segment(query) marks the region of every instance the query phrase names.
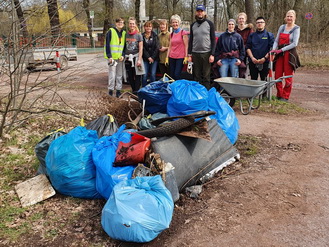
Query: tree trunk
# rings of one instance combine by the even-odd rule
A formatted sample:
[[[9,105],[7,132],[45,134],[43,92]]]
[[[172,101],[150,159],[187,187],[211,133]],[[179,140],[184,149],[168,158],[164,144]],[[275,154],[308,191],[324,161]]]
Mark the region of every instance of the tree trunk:
[[[153,20],[154,14],[154,0],[150,0],[149,3],[149,20]]]
[[[57,0],[47,0],[48,11],[49,21],[50,19],[50,24],[52,39],[52,45],[56,45],[56,41],[59,37],[60,33],[60,24],[58,8]]]
[[[195,15],[195,5],[194,7],[195,3],[195,0],[192,0],[191,5],[191,24],[194,22],[195,18],[194,19]]]
[[[218,30],[218,18],[217,14],[218,15],[217,11],[217,7],[218,3],[217,0],[214,0],[214,24],[215,30]]]
[[[303,1],[301,0],[295,0],[295,3],[293,7],[291,8],[296,11],[297,16],[301,14],[301,9]]]
[[[231,5],[230,0],[225,0],[226,5],[227,15],[228,19],[233,18],[233,15],[231,9]],[[227,29],[227,24],[226,27]]]
[[[255,20],[254,13],[254,1],[252,0],[245,0],[245,8],[248,19],[248,22],[253,22],[254,18]]]
[[[23,11],[21,7],[20,1],[18,0],[13,0],[14,2],[15,7],[18,19],[19,19],[20,27],[21,30],[24,38],[27,38],[28,36],[28,32],[25,18],[24,17]],[[27,40],[25,40],[24,43],[26,43]]]
[[[105,15],[103,31],[104,38],[106,34],[110,27],[110,24],[113,23],[113,15],[114,1],[112,0],[105,0]]]
[[[178,3],[180,0],[173,0],[173,12],[177,11],[177,7]],[[173,14],[175,14],[174,12]]]
[[[139,28],[140,24],[140,0],[136,0],[135,3],[135,15],[136,23]]]
[[[92,35],[92,21],[90,17],[90,9],[89,11],[90,4],[90,0],[83,0],[83,7],[85,11],[87,18],[88,30],[90,41],[90,46],[93,47],[94,47],[94,39]]]

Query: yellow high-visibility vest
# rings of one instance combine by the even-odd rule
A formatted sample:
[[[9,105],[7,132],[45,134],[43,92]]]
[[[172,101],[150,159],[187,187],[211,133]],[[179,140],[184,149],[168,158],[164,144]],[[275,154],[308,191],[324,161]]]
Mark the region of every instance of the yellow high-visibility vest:
[[[114,59],[119,59],[122,55],[122,54],[124,47],[126,35],[126,31],[123,31],[122,34],[121,40],[120,40],[116,30],[114,28],[110,28],[109,31],[111,31],[111,35],[110,48],[113,60]],[[106,41],[105,39],[104,52],[104,58],[108,59],[106,52]]]

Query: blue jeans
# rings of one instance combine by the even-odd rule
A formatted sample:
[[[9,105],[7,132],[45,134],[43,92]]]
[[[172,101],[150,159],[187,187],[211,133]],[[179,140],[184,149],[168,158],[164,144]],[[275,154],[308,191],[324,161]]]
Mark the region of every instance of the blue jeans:
[[[149,73],[150,75],[150,82],[154,82],[156,79],[156,73],[158,62],[159,61],[154,61],[154,62],[150,64],[148,61],[144,61],[144,65],[145,73],[143,76],[142,81],[142,87],[146,86],[147,84],[147,80]]]
[[[178,59],[169,58],[170,75],[174,80],[179,80],[181,78],[181,74],[183,66],[183,64],[184,58]]]
[[[237,78],[239,74],[238,71],[238,66],[234,64],[238,61],[237,60],[236,58],[223,58],[225,59],[221,59],[222,66],[220,66],[219,70],[221,77],[226,77],[228,76],[228,72],[230,69],[231,77],[235,77]]]

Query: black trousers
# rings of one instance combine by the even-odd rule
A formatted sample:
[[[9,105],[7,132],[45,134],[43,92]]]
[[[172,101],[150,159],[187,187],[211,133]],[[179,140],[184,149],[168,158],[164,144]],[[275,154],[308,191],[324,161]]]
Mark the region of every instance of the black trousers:
[[[252,80],[258,80],[259,75],[260,76],[260,80],[265,81],[269,71],[269,63],[267,62],[266,61],[263,65],[262,63],[262,68],[259,68],[259,65],[254,64],[251,60],[249,63],[249,65],[250,75]]]
[[[193,72],[194,80],[200,83],[205,86],[209,91],[210,87],[210,83],[211,81],[210,79],[211,69],[211,65],[209,62],[209,58],[211,54],[210,52],[206,53],[193,53],[192,51],[193,65]]]
[[[125,64],[127,72],[128,77],[128,81],[131,86],[132,90],[133,93],[137,92],[140,88],[141,87],[141,83],[142,75],[136,75],[135,67],[132,67],[132,66],[131,62],[127,61],[126,60]]]

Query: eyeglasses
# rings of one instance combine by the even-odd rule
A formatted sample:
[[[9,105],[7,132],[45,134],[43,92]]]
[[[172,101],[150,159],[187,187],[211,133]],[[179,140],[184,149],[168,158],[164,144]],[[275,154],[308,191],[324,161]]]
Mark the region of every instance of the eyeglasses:
[[[261,22],[256,22],[256,24],[262,24],[266,22],[263,21],[259,21]]]

